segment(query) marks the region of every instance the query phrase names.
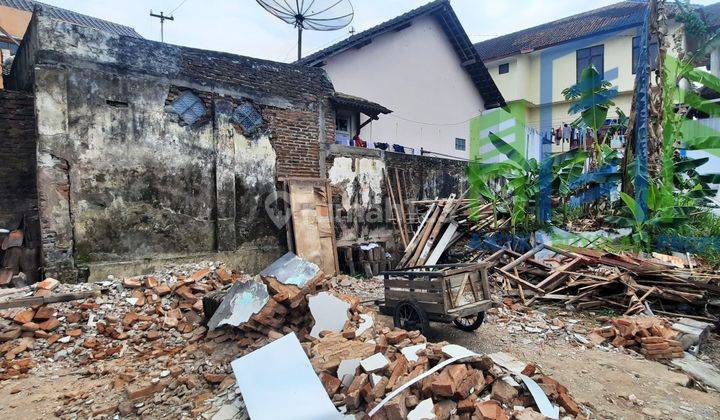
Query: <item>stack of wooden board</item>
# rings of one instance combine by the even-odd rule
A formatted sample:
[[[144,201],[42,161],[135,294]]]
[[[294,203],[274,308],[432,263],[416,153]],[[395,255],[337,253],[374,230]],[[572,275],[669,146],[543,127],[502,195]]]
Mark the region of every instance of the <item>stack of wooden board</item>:
[[[406,246],[402,257],[396,268],[405,268],[436,264],[445,251],[467,233],[486,228],[491,225],[498,227],[507,222],[496,220],[491,204],[481,204],[476,200],[464,198],[467,192],[457,199],[453,193],[446,199],[427,200],[411,202],[415,205],[425,205],[429,206],[421,220],[418,228]]]
[[[368,278],[372,277],[390,268],[389,265],[391,261],[386,257],[386,251],[384,246],[376,243],[370,244],[358,244],[350,246],[338,248],[338,253],[340,257],[340,270],[353,276],[359,273]]]

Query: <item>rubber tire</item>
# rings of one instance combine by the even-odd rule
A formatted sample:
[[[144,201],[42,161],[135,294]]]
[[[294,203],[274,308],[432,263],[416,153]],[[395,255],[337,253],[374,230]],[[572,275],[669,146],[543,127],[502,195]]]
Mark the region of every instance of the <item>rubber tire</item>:
[[[398,303],[395,307],[393,319],[395,327],[407,330],[418,330],[421,334],[425,335],[429,327],[429,321],[426,313],[414,300],[405,300]],[[411,310],[415,313],[418,320],[413,326],[402,325],[401,317],[402,317],[401,311],[405,308]]]
[[[485,315],[485,311],[478,313],[473,323],[466,325],[460,322],[458,318],[454,319],[453,322],[457,328],[463,331],[470,332],[474,331],[480,327],[484,321]]]

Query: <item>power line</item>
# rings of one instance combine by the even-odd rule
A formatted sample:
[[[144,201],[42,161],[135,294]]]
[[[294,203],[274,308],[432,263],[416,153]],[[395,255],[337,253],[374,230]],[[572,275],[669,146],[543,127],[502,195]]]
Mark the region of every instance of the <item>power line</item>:
[[[170,13],[171,15],[176,11],[183,5],[188,1],[186,0],[182,0]]]

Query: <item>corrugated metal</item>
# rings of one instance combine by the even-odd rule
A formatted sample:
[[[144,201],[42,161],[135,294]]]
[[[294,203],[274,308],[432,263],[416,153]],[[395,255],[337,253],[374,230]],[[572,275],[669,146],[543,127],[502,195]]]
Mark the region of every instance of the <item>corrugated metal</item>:
[[[4,6],[25,11],[33,11],[35,4],[40,4],[48,15],[52,18],[87,27],[101,30],[110,33],[138,38],[143,38],[133,28],[123,25],[78,13],[65,9],[30,0],[0,0],[0,6]]]

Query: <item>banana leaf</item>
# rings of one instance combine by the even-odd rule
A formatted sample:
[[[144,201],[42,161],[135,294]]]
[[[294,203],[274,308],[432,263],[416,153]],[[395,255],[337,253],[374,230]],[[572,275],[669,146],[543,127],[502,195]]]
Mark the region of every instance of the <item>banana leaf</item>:
[[[519,151],[496,135],[490,131],[489,136],[492,143],[498,151],[505,155],[509,159],[508,161],[519,169],[524,171],[528,171],[530,169],[527,161]]]

